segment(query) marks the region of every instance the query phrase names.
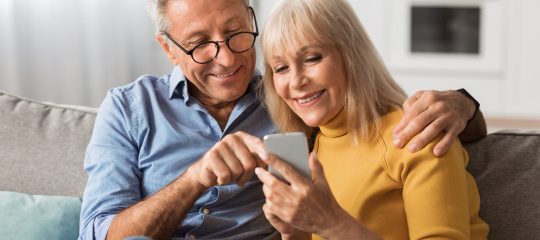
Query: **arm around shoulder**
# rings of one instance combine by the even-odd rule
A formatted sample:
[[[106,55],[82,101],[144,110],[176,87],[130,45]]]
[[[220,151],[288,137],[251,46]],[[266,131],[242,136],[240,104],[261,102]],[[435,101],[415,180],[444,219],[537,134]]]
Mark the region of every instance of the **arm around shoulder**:
[[[480,108],[480,103],[473,97],[464,89],[456,90],[466,98],[462,101],[465,101],[464,104],[470,106],[469,108],[470,116],[463,131],[458,135],[459,139],[463,142],[470,142],[479,140],[487,135],[487,128],[485,120],[483,115],[479,108]]]
[[[465,128],[459,135],[459,139],[463,142],[472,142],[477,141],[483,138],[487,135],[487,129],[486,122],[484,118],[483,113],[479,110],[475,115],[467,124]]]

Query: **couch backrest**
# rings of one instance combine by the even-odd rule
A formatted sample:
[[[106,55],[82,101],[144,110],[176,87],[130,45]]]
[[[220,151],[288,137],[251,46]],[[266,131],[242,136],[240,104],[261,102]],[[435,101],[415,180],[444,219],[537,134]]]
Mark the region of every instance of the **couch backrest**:
[[[489,239],[496,240],[501,239],[540,239],[540,132],[530,132],[504,131],[490,134],[485,138],[477,142],[465,145],[470,157],[468,169],[475,178],[479,189],[481,200],[481,208],[480,215],[490,226],[490,232]]]
[[[84,153],[91,134],[96,115],[96,110],[42,103],[9,95],[0,91],[0,191],[11,191],[49,195],[82,196],[86,182],[86,175],[83,169]],[[494,132],[476,143],[464,144],[470,156],[468,169],[475,178],[481,195],[481,217],[491,225],[489,239],[540,239],[540,133],[513,132]]]
[[[21,192],[35,194],[73,196],[81,197],[86,183],[86,175],[83,168],[84,153],[91,135],[96,115],[96,110],[89,108],[81,108],[41,103],[0,92],[0,190]]]

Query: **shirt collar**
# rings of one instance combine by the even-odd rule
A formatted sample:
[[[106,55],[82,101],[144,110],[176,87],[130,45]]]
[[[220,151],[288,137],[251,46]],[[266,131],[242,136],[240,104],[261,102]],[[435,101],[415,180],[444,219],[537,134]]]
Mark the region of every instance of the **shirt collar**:
[[[186,88],[186,82],[187,81],[185,76],[179,67],[175,67],[171,74],[169,78],[169,99],[172,99],[175,95],[177,96],[181,96],[186,102],[188,98],[187,86]]]
[[[186,104],[189,99],[189,96],[187,80],[181,69],[177,65],[172,72],[169,78],[169,100],[176,96],[178,96],[183,99]],[[247,90],[248,91],[256,92],[258,85],[262,78],[262,76],[259,70],[255,69],[252,79]]]

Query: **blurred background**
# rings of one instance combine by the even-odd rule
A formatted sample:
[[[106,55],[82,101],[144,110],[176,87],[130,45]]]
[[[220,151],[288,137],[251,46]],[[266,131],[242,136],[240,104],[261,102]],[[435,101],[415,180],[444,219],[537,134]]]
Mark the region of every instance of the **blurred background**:
[[[490,131],[506,128],[540,130],[540,39],[540,1],[536,0],[349,0],[395,78],[409,94],[425,89],[443,90],[465,88],[480,102]],[[142,74],[164,75],[170,72],[173,68],[154,39],[154,29],[145,7],[145,0],[0,0],[0,90],[28,98],[54,103],[98,107],[108,89],[132,82]],[[261,26],[277,1],[252,0]]]

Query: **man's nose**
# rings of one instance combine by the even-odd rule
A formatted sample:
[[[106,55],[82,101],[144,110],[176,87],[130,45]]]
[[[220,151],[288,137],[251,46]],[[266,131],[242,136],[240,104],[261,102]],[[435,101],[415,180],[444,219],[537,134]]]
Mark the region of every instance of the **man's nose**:
[[[220,41],[219,44],[219,50],[215,60],[216,63],[226,67],[233,66],[234,64],[235,58],[235,54],[227,45],[225,41]]]

